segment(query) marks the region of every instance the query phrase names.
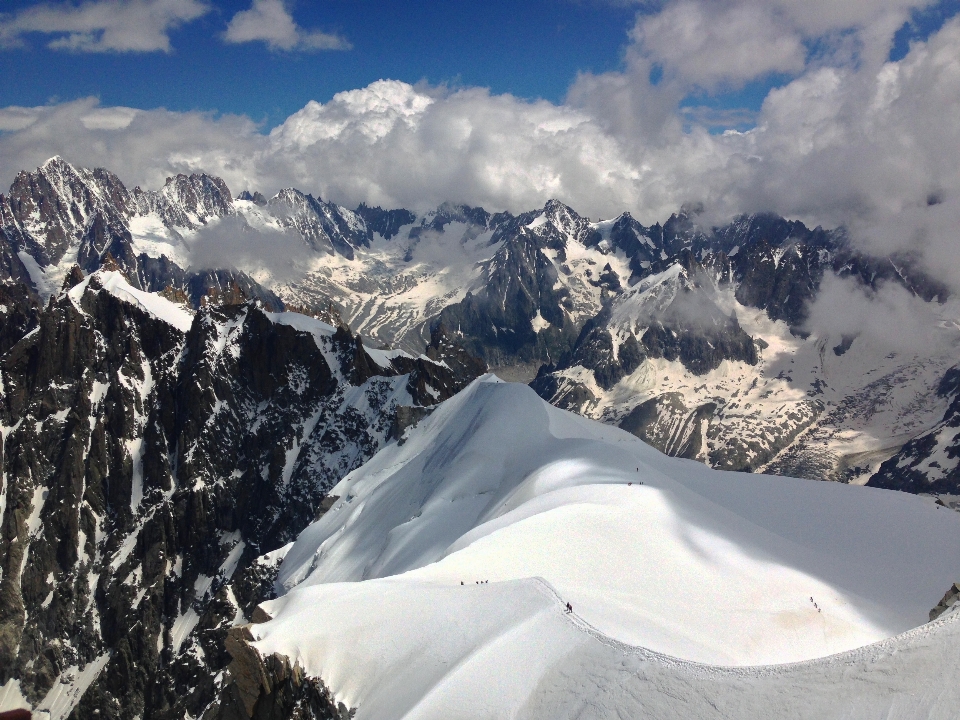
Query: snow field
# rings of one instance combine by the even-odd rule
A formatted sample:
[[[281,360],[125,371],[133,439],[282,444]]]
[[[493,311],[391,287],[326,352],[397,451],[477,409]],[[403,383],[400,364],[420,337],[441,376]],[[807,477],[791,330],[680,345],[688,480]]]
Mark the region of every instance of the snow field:
[[[274,621],[253,627],[261,651],[288,654],[329,685],[339,700],[360,709],[357,717],[513,717],[542,694],[544,678],[598,643],[623,655],[653,657],[661,665],[757,666],[806,661],[865,646],[919,626],[960,570],[960,518],[911,495],[790,478],[715,472],[696,462],[667,458],[625,432],[550,407],[524,386],[500,383],[488,375],[443,405],[409,434],[404,446],[390,445],[333,489],[340,501],[293,544],[282,565],[277,587],[286,595],[264,606]],[[569,676],[562,691],[575,696],[584,678]]]

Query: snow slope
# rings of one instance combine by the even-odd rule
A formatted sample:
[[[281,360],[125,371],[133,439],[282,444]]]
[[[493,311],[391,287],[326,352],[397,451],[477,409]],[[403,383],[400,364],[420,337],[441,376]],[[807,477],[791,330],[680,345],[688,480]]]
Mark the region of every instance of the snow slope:
[[[115,271],[99,270],[85,278],[67,293],[75,304],[79,304],[92,279],[96,279],[100,289],[113,295],[120,299],[141,309],[185,333],[189,330],[193,321],[193,313],[183,306],[168,300],[156,293],[149,293],[132,287],[122,273]]]
[[[754,684],[760,703],[764,692],[782,694],[794,675],[822,681],[891,661],[888,646],[934,647],[930,661],[911,664],[930,683],[932,663],[959,655],[956,622],[946,620],[893,640],[884,640],[919,626],[960,571],[960,518],[916,497],[855,486],[713,471],[696,462],[668,458],[622,431],[550,407],[525,386],[498,383],[489,375],[446,403],[409,434],[404,445],[390,445],[333,489],[340,499],[326,515],[303,532],[284,560],[278,581],[283,596],[265,606],[273,621],[253,627],[261,652],[282,652],[325,681],[340,701],[358,708],[357,718],[595,716],[624,702],[666,702],[653,716],[714,717],[728,685]],[[716,685],[717,701],[687,715],[668,685],[701,681]],[[877,697],[896,687],[884,678]],[[801,665],[742,668],[801,661]]]

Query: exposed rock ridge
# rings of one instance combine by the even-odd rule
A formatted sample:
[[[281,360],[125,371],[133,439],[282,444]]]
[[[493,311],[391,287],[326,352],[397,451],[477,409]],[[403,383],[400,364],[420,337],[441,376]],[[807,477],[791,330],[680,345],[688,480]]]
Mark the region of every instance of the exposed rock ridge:
[[[228,630],[270,593],[278,556],[265,564],[258,557],[280,549],[329,506],[323,499],[331,486],[388,442],[398,408],[441,402],[473,378],[460,374],[472,366],[368,349],[345,328],[340,331],[302,315],[270,313],[256,302],[204,307],[190,320],[184,308],[154,295],[134,304],[118,273],[100,273],[75,283],[38,313],[36,328],[0,358],[3,393],[0,414],[3,442],[0,517],[0,686],[13,677],[25,697],[36,706],[57,686],[76,696],[75,718],[178,718],[199,715],[216,697],[215,675],[229,662],[223,644]],[[452,360],[459,353],[439,335],[432,351]]]
[[[204,720],[349,720],[355,713],[336,701],[320,679],[307,676],[299,664],[291,664],[289,659],[276,653],[263,657],[251,643],[254,638],[246,625],[232,628],[226,638],[225,647],[232,659],[227,668],[227,676],[217,700],[209,706],[202,716]]]

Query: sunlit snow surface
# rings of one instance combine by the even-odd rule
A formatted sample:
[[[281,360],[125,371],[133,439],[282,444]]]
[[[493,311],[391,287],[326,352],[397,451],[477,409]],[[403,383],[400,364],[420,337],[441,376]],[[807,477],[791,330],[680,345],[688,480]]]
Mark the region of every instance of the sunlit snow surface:
[[[278,583],[286,594],[266,606],[274,621],[253,627],[261,650],[294,656],[362,717],[512,717],[544,699],[545,685],[564,665],[572,668],[561,689],[573,697],[632,658],[656,658],[657,667],[687,667],[682,660],[724,666],[765,665],[809,660],[864,646],[919,626],[953,580],[960,576],[960,517],[913,496],[868,488],[779,477],[715,472],[698,463],[664,457],[629,434],[553,408],[524,386],[496,382],[488,376],[443,405],[409,434],[406,444],[389,446],[333,489],[341,501],[300,536],[285,558]],[[599,653],[610,667],[592,667],[585,678],[575,675],[586,654]]]
[[[71,289],[68,294],[74,303],[79,303],[87,289],[91,278],[96,277],[103,290],[143,310],[185,333],[190,329],[193,319],[192,313],[179,304],[170,301],[155,293],[149,293],[133,288],[120,272],[102,270],[86,278]]]

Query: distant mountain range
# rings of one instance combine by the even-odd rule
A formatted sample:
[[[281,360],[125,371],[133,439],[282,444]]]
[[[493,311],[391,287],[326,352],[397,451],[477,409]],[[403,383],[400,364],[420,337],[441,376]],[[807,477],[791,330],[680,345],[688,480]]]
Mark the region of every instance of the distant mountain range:
[[[330,506],[329,488],[490,367],[504,378],[523,380],[549,403],[627,430],[668,455],[698,460],[714,467],[873,485],[938,496],[946,506],[960,502],[960,338],[957,308],[948,290],[906,257],[871,257],[856,249],[842,229],[823,230],[771,215],[746,215],[723,227],[701,227],[696,208],[684,208],[661,225],[643,226],[628,214],[593,222],[557,200],[518,216],[448,203],[428,213],[363,206],[351,210],[290,188],[269,199],[251,189],[234,196],[223,180],[202,174],[169,178],[161,190],[129,189],[107,169],[86,170],[55,157],[33,172],[21,172],[0,202],[0,421],[3,443],[0,505],[0,690],[64,718],[134,718],[228,717],[218,703],[228,629],[273,595],[279,551]],[[810,306],[831,274],[869,288],[895,282],[929,305],[934,344],[895,351],[869,335],[818,336],[806,323]]]
[[[418,354],[441,323],[462,346],[508,379],[532,380],[540,395],[557,405],[624,427],[668,454],[699,459],[720,469],[755,470],[864,483],[888,460],[911,471],[900,477],[887,466],[885,484],[960,495],[948,408],[957,394],[945,374],[956,362],[957,337],[943,330],[944,344],[893,353],[867,338],[812,336],[804,321],[827,273],[870,287],[896,282],[929,304],[947,322],[953,310],[948,289],[922,272],[908,257],[868,257],[851,244],[843,230],[812,229],[773,215],[744,216],[723,227],[701,228],[695,209],[686,209],[649,228],[627,214],[594,223],[557,200],[519,216],[449,203],[427,214],[360,206],[354,211],[288,188],[269,199],[246,190],[234,197],[222,179],[200,175],[170,177],[160,191],[129,190],[109,171],[78,169],[57,156],[32,173],[20,172],[6,196],[0,195],[0,274],[18,283],[45,300],[58,289],[74,263],[86,274],[106,265],[122,271],[133,287],[185,300],[193,309],[208,301],[259,299],[268,310],[290,308],[348,326],[374,344]],[[208,242],[204,233],[250,236],[246,246],[268,253],[282,232],[299,238],[295,269],[283,276],[249,258],[232,257],[228,241],[217,267],[193,267],[197,248]],[[28,325],[29,306],[17,306],[8,344]],[[940,447],[937,465],[924,464],[925,447]],[[898,456],[900,446],[929,435]]]

